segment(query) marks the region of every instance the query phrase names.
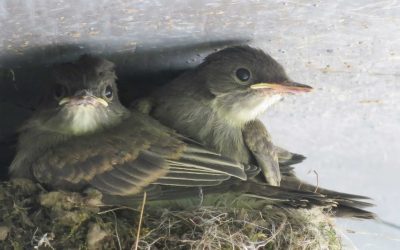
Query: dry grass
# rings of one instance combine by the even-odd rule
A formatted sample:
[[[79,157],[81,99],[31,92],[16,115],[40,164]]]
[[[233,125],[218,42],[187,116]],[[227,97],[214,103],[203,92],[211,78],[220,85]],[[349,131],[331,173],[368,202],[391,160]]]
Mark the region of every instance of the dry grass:
[[[173,211],[165,209],[144,210],[143,223],[138,244],[139,249],[341,249],[341,243],[333,228],[331,218],[318,209],[306,210],[285,209],[268,206],[261,211],[241,208],[223,207],[210,207],[202,206],[190,211]],[[47,192],[32,183],[26,182],[8,182],[0,184],[0,201],[2,205],[0,211],[0,227],[6,233],[5,237],[0,238],[0,245],[5,249],[130,249],[135,243],[140,214],[140,209],[136,210],[124,208],[109,208],[99,207],[100,196],[95,192],[82,196],[76,193],[58,192]]]
[[[266,208],[262,211],[243,209],[216,208],[210,207],[201,207],[193,211],[171,211],[165,210],[159,217],[149,218],[145,221],[145,228],[151,229],[142,236],[140,243],[143,249],[161,248],[163,246],[168,246],[172,249],[274,249],[340,249],[341,246],[329,218],[318,209],[306,210],[279,209],[275,207]]]

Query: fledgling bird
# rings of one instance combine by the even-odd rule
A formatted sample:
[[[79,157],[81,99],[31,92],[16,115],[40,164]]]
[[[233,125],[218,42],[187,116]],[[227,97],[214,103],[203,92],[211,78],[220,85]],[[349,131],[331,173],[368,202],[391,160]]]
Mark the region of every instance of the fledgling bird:
[[[185,73],[155,92],[150,98],[142,100],[137,106],[149,106],[148,111],[154,117],[164,124],[176,130],[180,133],[195,139],[222,154],[246,164],[255,163],[261,168],[268,183],[276,186],[280,185],[281,177],[279,162],[284,162],[286,156],[293,157],[289,152],[273,145],[269,134],[265,127],[257,118],[261,114],[270,106],[282,99],[285,95],[311,91],[312,87],[291,81],[286,74],[282,66],[270,56],[259,50],[246,46],[236,46],[227,48],[210,55],[196,68]]]
[[[285,189],[246,180],[259,173],[260,169],[256,166],[250,164],[246,165],[215,152],[161,124],[149,116],[133,110],[129,111],[119,103],[115,81],[115,75],[112,63],[96,57],[84,56],[74,63],[64,64],[56,67],[54,82],[51,87],[52,97],[42,108],[38,110],[21,130],[17,154],[10,168],[11,178],[25,177],[41,183],[49,188],[76,191],[94,188],[102,192],[102,203],[112,205],[133,205],[142,199],[142,194],[146,192],[150,205],[159,206],[164,200],[168,206],[176,203],[189,204],[191,200],[197,201],[201,193],[204,197],[203,204],[214,204],[224,197],[228,197],[235,201],[238,195],[244,194],[256,197],[257,201],[253,206],[263,206],[270,204],[293,207],[306,207],[321,206],[339,210],[338,215],[349,215],[364,218],[372,218],[373,214],[359,208],[369,205],[365,202],[354,200],[362,197],[339,193],[335,199],[311,192]],[[352,213],[339,213],[348,210]]]
[[[114,64],[105,60],[87,55],[83,55],[77,62],[55,65],[51,68],[52,80],[46,85],[47,93],[43,93],[45,99],[43,103],[26,123],[19,131],[17,153],[10,167],[10,173],[12,177],[22,177],[33,178],[31,166],[42,153],[50,150],[53,146],[64,142],[74,137],[101,131],[118,124],[129,116],[129,111],[123,107],[116,96],[116,92]]]
[[[236,46],[221,50],[206,57],[203,63],[193,69],[186,72],[171,82],[165,85],[142,103],[139,102],[138,106],[147,106],[147,112],[165,125],[174,129],[180,133],[196,140],[227,157],[234,159],[244,164],[254,164],[260,167],[267,183],[274,186],[296,190],[300,189],[312,192],[316,191],[330,197],[338,197],[337,193],[304,183],[295,176],[291,166],[279,166],[278,157],[278,152],[284,155],[285,150],[274,147],[267,129],[257,117],[264,112],[273,104],[279,101],[286,95],[311,91],[312,87],[302,84],[296,83],[288,77],[283,67],[269,55],[260,50],[247,46]]]

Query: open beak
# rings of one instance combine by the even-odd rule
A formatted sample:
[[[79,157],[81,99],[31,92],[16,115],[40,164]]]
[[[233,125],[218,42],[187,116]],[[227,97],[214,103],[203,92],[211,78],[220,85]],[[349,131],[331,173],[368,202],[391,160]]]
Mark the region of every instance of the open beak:
[[[60,100],[58,104],[60,105],[58,106],[69,105],[90,105],[95,106],[99,104],[105,106],[103,107],[107,107],[108,105],[108,103],[103,99],[92,95],[86,94],[84,95],[76,95],[69,97],[65,97]]]
[[[313,89],[311,86],[289,81],[284,81],[286,82],[272,83],[260,83],[254,84],[249,87],[252,89],[268,89],[281,93],[292,93],[309,92]]]

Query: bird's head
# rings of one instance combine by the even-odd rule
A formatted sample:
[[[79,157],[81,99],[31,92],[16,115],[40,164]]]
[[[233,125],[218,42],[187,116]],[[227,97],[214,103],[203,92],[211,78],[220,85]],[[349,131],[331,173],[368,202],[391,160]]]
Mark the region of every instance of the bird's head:
[[[94,132],[115,125],[127,116],[128,112],[119,102],[115,80],[114,64],[106,60],[92,56],[84,55],[77,62],[71,63],[66,63],[54,66],[54,72],[52,80],[49,85],[49,91],[47,101],[39,111],[34,115],[34,119],[42,126],[50,130],[65,134],[79,135]]]
[[[285,95],[311,91],[312,87],[291,81],[286,74],[284,68],[275,60],[270,56],[262,51],[248,46],[238,46],[224,49],[210,55],[205,59],[204,63],[199,66],[197,73],[203,75],[206,88],[214,97],[214,107],[234,123],[244,123],[253,119],[266,110],[269,106],[283,98]]]

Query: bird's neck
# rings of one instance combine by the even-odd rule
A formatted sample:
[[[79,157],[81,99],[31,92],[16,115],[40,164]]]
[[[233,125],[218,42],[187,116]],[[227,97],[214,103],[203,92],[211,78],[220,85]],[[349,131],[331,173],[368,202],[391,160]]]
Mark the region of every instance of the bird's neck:
[[[44,116],[39,120],[37,122],[37,129],[42,130],[47,130],[68,135],[84,135],[98,132],[117,125],[129,116],[129,111],[122,107],[116,110],[96,108],[92,106],[79,106],[71,108],[66,108],[59,111],[60,112],[47,118]]]
[[[256,120],[258,116],[262,114],[271,106],[282,99],[282,95],[274,95],[266,97],[261,95],[257,96],[253,96],[250,98],[244,98],[236,97],[233,95],[228,95],[224,96],[219,96],[214,99],[211,103],[211,108],[219,115],[220,119],[222,119],[227,123],[234,127],[238,127],[241,129],[249,122]]]

